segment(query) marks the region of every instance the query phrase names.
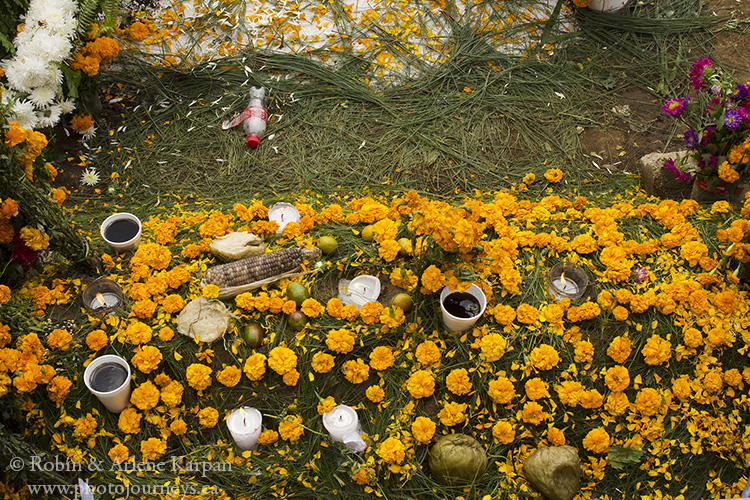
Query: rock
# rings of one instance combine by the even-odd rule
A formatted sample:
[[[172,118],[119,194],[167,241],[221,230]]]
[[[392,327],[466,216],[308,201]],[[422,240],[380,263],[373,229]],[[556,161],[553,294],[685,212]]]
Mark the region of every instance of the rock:
[[[198,341],[209,343],[223,336],[227,329],[232,315],[223,303],[219,301],[211,301],[202,296],[194,299],[185,306],[175,320],[179,333],[200,340]]]
[[[576,449],[570,446],[548,446],[537,449],[525,461],[523,467],[524,476],[534,488],[550,500],[570,500],[577,496],[581,474],[580,460]]]
[[[233,232],[221,237],[216,238],[211,242],[210,247],[211,253],[224,262],[230,262],[265,253],[265,246],[262,239],[258,236],[247,232],[242,231],[240,232]]]
[[[665,199],[671,199],[680,200],[689,198],[693,182],[683,182],[675,180],[671,172],[663,167],[664,162],[668,159],[674,159],[686,157],[689,154],[687,150],[680,151],[667,153],[650,153],[640,158],[639,163],[639,168],[641,175],[641,187],[647,194]],[[697,168],[697,162],[692,158],[688,158],[687,163],[691,168]]]

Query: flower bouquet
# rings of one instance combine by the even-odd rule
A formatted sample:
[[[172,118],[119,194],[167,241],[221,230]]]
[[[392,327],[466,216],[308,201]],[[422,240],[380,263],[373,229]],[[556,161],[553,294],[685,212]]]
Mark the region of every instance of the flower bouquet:
[[[750,138],[750,83],[738,84],[732,76],[715,67],[710,58],[704,57],[694,62],[689,73],[693,95],[666,99],[661,109],[668,115],[674,117],[687,127],[682,136],[689,151],[687,156],[667,160],[663,166],[672,172],[676,180],[687,182],[695,179],[695,187],[718,195],[741,194],[744,186],[750,178]],[[688,162],[691,157],[696,163]]]

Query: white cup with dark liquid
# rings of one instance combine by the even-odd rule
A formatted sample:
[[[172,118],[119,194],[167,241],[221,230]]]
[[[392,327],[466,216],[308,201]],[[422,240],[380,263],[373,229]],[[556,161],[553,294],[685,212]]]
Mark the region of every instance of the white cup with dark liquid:
[[[139,218],[132,214],[123,212],[113,214],[106,218],[101,225],[100,232],[103,239],[109,244],[111,248],[117,252],[121,252],[137,248],[140,242],[141,236],[141,222]]]
[[[119,413],[128,406],[131,392],[131,385],[130,381],[131,371],[128,363],[121,357],[114,355],[104,355],[94,359],[84,371],[84,382],[86,386],[111,413]]]
[[[471,286],[463,292],[452,290],[447,286],[442,290],[440,298],[442,317],[445,326],[451,331],[458,332],[462,332],[472,328],[477,321],[484,313],[487,303],[486,297],[482,289],[475,284],[471,284]]]

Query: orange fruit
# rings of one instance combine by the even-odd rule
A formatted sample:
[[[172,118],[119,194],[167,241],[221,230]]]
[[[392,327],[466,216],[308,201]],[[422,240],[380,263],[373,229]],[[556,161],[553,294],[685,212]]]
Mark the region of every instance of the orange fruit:
[[[369,225],[364,227],[361,233],[362,238],[367,242],[372,242],[374,239],[374,233],[372,225]]]
[[[391,306],[399,307],[405,314],[412,309],[413,303],[411,296],[407,293],[399,293],[393,298],[391,302]]]

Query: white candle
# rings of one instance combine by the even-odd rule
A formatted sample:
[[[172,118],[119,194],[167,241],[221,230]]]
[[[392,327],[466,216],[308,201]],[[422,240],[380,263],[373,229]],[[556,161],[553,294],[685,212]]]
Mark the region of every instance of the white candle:
[[[329,412],[323,415],[323,423],[326,429],[329,433],[334,441],[339,442],[343,442],[344,436],[353,432],[358,432],[359,428],[359,421],[356,411],[351,407],[344,405],[338,405]]]
[[[560,277],[553,280],[553,285],[562,293],[568,295],[574,295],[579,292],[579,288],[578,284],[574,281],[570,279],[565,279],[565,275],[563,272]]]
[[[300,215],[297,209],[291,203],[279,202],[270,207],[268,212],[269,220],[276,221],[279,226],[276,234],[280,234],[287,223],[292,222],[299,223],[300,219]]]
[[[359,453],[365,450],[367,445],[361,438],[361,431],[357,414],[353,408],[345,405],[338,405],[329,412],[323,415],[323,424],[335,442],[341,442],[351,451]]]
[[[93,300],[91,301],[90,308],[95,310],[102,308],[106,309],[115,307],[119,305],[120,299],[117,294],[110,292],[104,292],[102,293],[97,293]]]
[[[244,450],[249,450],[254,449],[257,445],[257,440],[262,428],[262,414],[256,409],[249,407],[244,407],[233,411],[227,418],[226,423],[229,430],[238,447]]]

